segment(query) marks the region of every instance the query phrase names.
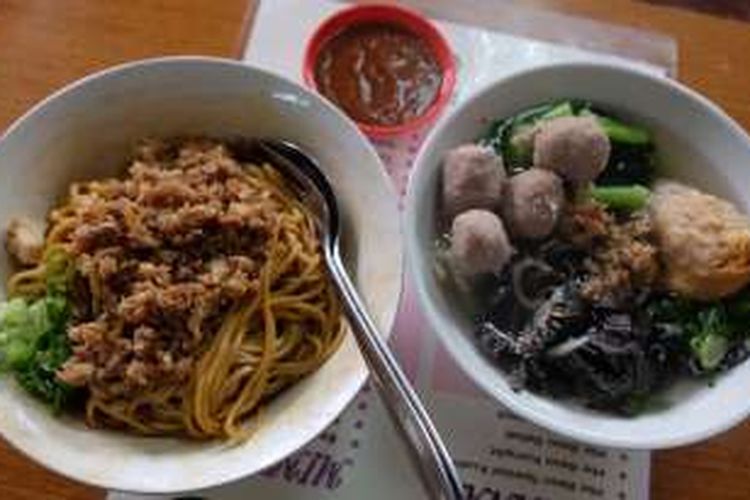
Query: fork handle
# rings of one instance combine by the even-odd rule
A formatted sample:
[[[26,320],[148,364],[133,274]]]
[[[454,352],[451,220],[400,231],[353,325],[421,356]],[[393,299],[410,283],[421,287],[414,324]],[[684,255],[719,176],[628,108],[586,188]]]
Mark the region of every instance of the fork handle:
[[[441,500],[459,500],[463,498],[461,482],[448,452],[422,404],[370,317],[346,271],[338,251],[329,256],[332,277],[337,286],[345,311],[361,351],[377,386],[396,425],[410,446],[412,459],[415,461],[427,492],[432,499]]]

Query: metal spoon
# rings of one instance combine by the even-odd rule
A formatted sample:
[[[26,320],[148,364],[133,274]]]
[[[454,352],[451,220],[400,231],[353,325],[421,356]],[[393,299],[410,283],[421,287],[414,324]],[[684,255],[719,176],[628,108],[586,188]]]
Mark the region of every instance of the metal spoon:
[[[458,500],[462,498],[462,486],[454,465],[440,437],[416,394],[384,341],[379,334],[345,268],[340,254],[340,235],[341,225],[340,214],[334,191],[315,161],[294,144],[278,140],[255,140],[249,145],[255,158],[259,154],[287,177],[300,198],[313,212],[317,217],[326,264],[341,298],[346,314],[364,358],[396,425],[410,445],[425,487],[431,498],[443,500]]]

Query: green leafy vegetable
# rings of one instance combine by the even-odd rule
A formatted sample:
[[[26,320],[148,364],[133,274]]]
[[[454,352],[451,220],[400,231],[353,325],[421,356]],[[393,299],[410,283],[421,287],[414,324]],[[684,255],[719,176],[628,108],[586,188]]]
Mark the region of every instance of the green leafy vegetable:
[[[69,317],[69,308],[66,295],[70,272],[70,266],[66,255],[62,252],[50,252],[45,258],[47,294],[41,298],[33,299],[17,297],[0,304],[0,370],[12,372],[22,387],[51,406],[54,411],[60,411],[76,393],[75,389],[57,379],[56,372],[71,355],[71,351],[66,332],[66,327]]]
[[[522,125],[513,128],[512,135],[504,149],[505,151],[503,158],[512,166],[519,168],[524,168],[532,163],[533,153],[533,140],[535,127],[532,125]]]
[[[69,357],[71,353],[65,329],[68,317],[67,304],[62,296],[49,296],[30,302],[20,298],[16,298],[2,305],[0,313],[0,369],[13,372],[20,384],[31,393],[48,403],[57,411],[63,407],[69,396],[73,392],[72,388],[57,380],[55,373]]]
[[[16,371],[16,378],[25,389],[50,405],[55,412],[59,411],[75,396],[76,390],[72,387],[58,380],[55,373],[71,355],[71,351],[65,329],[67,313],[59,318],[63,321],[58,321],[40,337],[36,343],[34,352],[30,362]],[[47,305],[51,316],[58,315],[61,304],[55,304],[53,299]]]
[[[638,185],[631,185],[629,186],[596,186],[591,189],[591,197],[612,210],[626,212],[632,212],[641,209],[646,206],[650,195],[650,190],[644,186]]]
[[[627,124],[611,116],[605,114],[600,111],[595,111],[590,108],[586,108],[581,111],[580,116],[591,116],[595,118],[610,140],[612,142],[616,144],[624,144],[645,146],[653,143],[651,133],[643,128]]]
[[[730,347],[730,341],[725,337],[714,334],[708,334],[708,335],[691,339],[690,345],[701,367],[705,370],[709,371],[717,369]]]
[[[619,143],[637,145],[647,145],[651,143],[652,139],[650,133],[644,129],[624,124],[624,123],[609,117],[596,115],[597,120],[611,141],[615,143]]]
[[[574,103],[570,101],[564,101],[554,105],[547,111],[541,115],[538,121],[544,121],[556,118],[570,116],[574,116],[578,114],[577,110],[581,108],[581,103]],[[585,103],[583,106],[587,106]]]
[[[730,347],[729,341],[732,336],[732,331],[723,304],[720,303],[708,306],[698,311],[695,315],[695,319],[686,325],[686,331],[689,336],[690,346],[701,367],[705,370],[710,371],[718,367]]]
[[[527,168],[531,162],[531,145],[522,139],[523,132],[533,130],[534,125],[546,114],[551,112],[556,106],[551,104],[548,104],[529,109],[508,118],[495,121],[489,128],[485,136],[480,139],[481,144],[492,147],[498,155],[502,156],[509,173],[517,173]]]
[[[609,185],[638,184],[649,185],[655,165],[653,139],[648,130],[625,123],[615,117],[583,100],[570,99],[549,103],[528,109],[513,116],[494,122],[479,142],[492,148],[503,157],[508,172],[512,175],[529,168],[532,164],[534,131],[539,124],[547,120],[567,116],[591,116],[595,117],[611,141],[612,149],[607,167],[600,177],[601,183]]]
[[[747,321],[750,308],[750,289],[746,289],[733,297],[708,304],[675,297],[665,297],[653,302],[649,307],[652,318],[661,323],[669,323],[679,327],[683,334],[688,349],[702,370],[708,373],[718,370],[727,353],[734,347],[750,339],[750,329]]]

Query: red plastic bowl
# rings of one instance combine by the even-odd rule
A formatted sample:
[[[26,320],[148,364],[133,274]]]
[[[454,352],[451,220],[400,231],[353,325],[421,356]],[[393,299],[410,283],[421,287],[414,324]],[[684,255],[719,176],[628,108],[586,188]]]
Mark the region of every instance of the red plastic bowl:
[[[377,22],[393,24],[408,30],[423,39],[431,49],[442,72],[442,82],[435,99],[424,113],[415,118],[400,124],[392,126],[373,125],[357,122],[359,128],[369,136],[376,138],[384,138],[419,131],[434,121],[449,101],[455,85],[456,71],[454,59],[447,41],[436,27],[422,15],[412,10],[400,6],[369,4],[349,7],[335,14],[323,22],[310,39],[305,51],[303,67],[303,75],[305,84],[318,91],[314,73],[317,59],[323,46],[332,38],[344,30],[354,25]]]

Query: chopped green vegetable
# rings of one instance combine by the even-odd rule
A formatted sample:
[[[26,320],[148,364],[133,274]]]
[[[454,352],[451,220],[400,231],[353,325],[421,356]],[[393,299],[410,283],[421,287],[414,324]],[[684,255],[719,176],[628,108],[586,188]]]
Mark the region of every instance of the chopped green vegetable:
[[[56,372],[69,357],[71,353],[65,329],[68,317],[66,300],[62,297],[49,295],[30,303],[23,299],[17,298],[3,304],[0,320],[0,369],[13,371],[20,384],[30,392],[51,405],[55,411],[59,411],[72,392],[72,388],[57,380]]]
[[[46,313],[46,308],[43,300],[28,304],[25,299],[16,298],[4,304],[0,311],[0,370],[14,369],[24,366],[31,358],[34,352],[34,346],[39,337],[49,328],[49,320]]]
[[[734,337],[734,332],[728,318],[725,305],[722,301],[713,304],[699,305],[694,305],[695,309],[692,320],[685,324],[685,329],[691,339],[691,343],[710,336],[728,338]]]
[[[61,365],[72,355],[65,329],[65,322],[56,325],[44,333],[38,340],[36,344],[36,349],[30,362],[16,371],[16,377],[18,381],[25,389],[50,405],[55,412],[59,412],[76,394],[76,389],[58,380],[56,374]]]
[[[709,371],[716,369],[720,364],[730,347],[730,342],[726,337],[715,334],[708,334],[708,335],[691,339],[690,345],[702,369]]]
[[[712,303],[703,303],[675,297],[665,297],[651,303],[649,307],[652,318],[659,323],[668,323],[679,327],[684,337],[688,351],[697,361],[702,371],[709,373],[718,370],[727,353],[734,347],[750,340],[750,330],[747,325],[747,311],[750,306],[750,289],[745,289],[733,297]]]
[[[633,185],[629,186],[596,186],[591,189],[591,195],[593,199],[601,203],[614,211],[631,212],[639,210],[646,206],[650,195],[650,190],[644,186],[638,185]]]
[[[78,391],[57,379],[56,372],[71,355],[66,329],[69,316],[69,309],[66,295],[71,269],[67,255],[63,252],[53,251],[45,256],[45,273],[47,293],[44,297],[35,299],[23,298],[14,298],[7,302],[0,304],[0,370],[12,372],[22,387],[51,406],[54,411],[60,411]]]
[[[729,342],[732,332],[725,309],[724,304],[719,304],[709,305],[699,310],[694,316],[694,320],[686,325],[686,331],[689,336],[689,341],[691,349],[703,370],[710,371],[717,368],[730,348]]]
[[[12,339],[5,345],[4,350],[3,365],[8,367],[19,368],[23,367],[30,360],[34,353],[33,344],[24,341],[20,339]]]

